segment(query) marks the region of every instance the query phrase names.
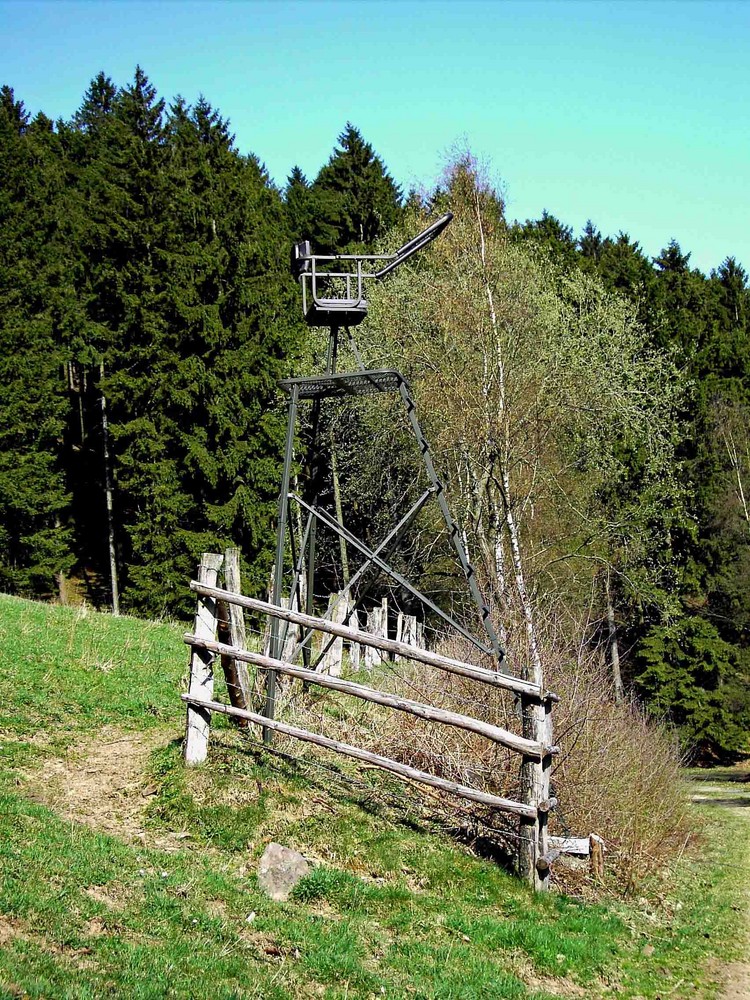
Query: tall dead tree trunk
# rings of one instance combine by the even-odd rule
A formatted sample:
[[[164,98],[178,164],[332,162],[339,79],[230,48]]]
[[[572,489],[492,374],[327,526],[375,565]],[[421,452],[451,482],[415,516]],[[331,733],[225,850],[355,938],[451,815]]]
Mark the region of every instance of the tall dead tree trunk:
[[[112,603],[112,615],[119,616],[119,593],[113,506],[113,490],[106,397],[102,390],[100,396],[103,449],[108,535],[108,542],[110,573],[110,584]],[[100,379],[104,379],[104,365],[100,364]]]
[[[624,698],[624,690],[620,667],[619,648],[614,607],[611,594],[610,573],[608,568],[605,582],[608,633],[608,641],[609,663],[611,669],[615,701],[620,704]]]

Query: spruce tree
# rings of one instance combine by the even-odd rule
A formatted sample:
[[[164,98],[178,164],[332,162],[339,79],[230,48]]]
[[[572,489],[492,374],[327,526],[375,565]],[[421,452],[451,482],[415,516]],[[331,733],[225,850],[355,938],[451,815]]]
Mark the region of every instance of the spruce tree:
[[[396,224],[401,214],[401,191],[372,147],[350,122],[338,138],[339,146],[334,151],[327,164],[321,169],[312,186],[315,209],[331,228],[334,244],[320,249],[335,251],[371,249],[376,240]]]
[[[249,588],[266,584],[271,554],[284,420],[274,405],[277,379],[288,373],[300,329],[287,258],[291,241],[281,199],[255,157],[239,156],[225,120],[202,98],[192,109],[178,99],[167,118],[167,160],[168,214],[175,224],[167,251],[169,281],[165,289],[166,323],[175,349],[171,404],[176,426],[174,440],[184,496],[189,498],[192,514],[183,520],[176,535],[182,550],[193,562],[206,547],[239,544],[248,560]]]
[[[64,263],[59,231],[60,208],[62,189],[56,140],[50,120],[41,115],[31,122],[22,104],[7,85],[0,90],[0,231],[0,383],[4,387],[0,400],[0,588],[29,595],[58,595],[64,600],[64,577],[72,565],[71,534],[67,521],[69,500],[65,482],[61,443],[67,406],[64,377],[65,360],[57,334],[65,313]]]

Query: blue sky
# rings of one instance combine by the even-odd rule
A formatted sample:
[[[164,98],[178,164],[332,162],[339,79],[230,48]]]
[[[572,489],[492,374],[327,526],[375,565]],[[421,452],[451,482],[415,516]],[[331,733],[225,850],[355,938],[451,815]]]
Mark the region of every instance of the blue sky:
[[[469,146],[506,192],[509,218],[536,218],[546,208],[579,231],[589,217],[606,235],[626,230],[653,256],[673,237],[706,273],[731,253],[750,271],[750,95],[750,1],[561,0],[557,2],[444,0],[186,0],[87,0],[0,0],[0,82],[9,83],[31,111],[43,110],[53,118],[73,115],[91,78],[102,68],[119,84],[128,83],[138,62],[166,100],[180,93],[191,102],[201,93],[230,120],[240,151],[256,153],[280,185],[296,162],[311,177],[326,160],[347,120],[357,125],[403,187],[432,185],[452,148]]]

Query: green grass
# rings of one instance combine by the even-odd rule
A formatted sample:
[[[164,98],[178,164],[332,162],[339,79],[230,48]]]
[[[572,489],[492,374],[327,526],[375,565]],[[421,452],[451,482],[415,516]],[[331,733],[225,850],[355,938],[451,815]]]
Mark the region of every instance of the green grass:
[[[700,862],[683,858],[668,879],[646,888],[642,900],[586,903],[555,893],[540,899],[492,863],[479,859],[422,820],[402,788],[379,775],[311,754],[300,761],[269,753],[222,718],[215,720],[208,765],[187,771],[181,763],[179,742],[185,713],[179,698],[187,657],[179,627],[0,598],[0,997],[91,998],[360,998],[403,997],[448,1000],[543,1000],[560,995],[645,998],[714,996],[704,969],[711,956],[732,957],[737,850],[748,842],[736,813],[713,810]],[[87,746],[96,746],[103,729],[119,753],[112,735],[134,733],[152,748],[121,806],[143,826],[144,838],[122,836],[70,818],[52,793],[51,759],[68,758],[70,781],[87,771]],[[287,903],[273,903],[258,890],[253,872],[270,839],[298,849],[316,863]]]

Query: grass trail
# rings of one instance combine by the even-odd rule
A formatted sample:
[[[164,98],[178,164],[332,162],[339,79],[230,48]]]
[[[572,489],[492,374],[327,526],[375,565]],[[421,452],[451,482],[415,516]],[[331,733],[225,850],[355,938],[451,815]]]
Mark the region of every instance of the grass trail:
[[[747,1000],[750,996],[750,765],[728,768],[717,768],[707,772],[693,771],[693,803],[708,815],[725,814],[729,816],[738,835],[732,847],[729,862],[733,868],[733,876],[740,890],[733,908],[736,917],[733,923],[733,937],[738,958],[727,962],[716,969],[723,982],[720,1000]]]

